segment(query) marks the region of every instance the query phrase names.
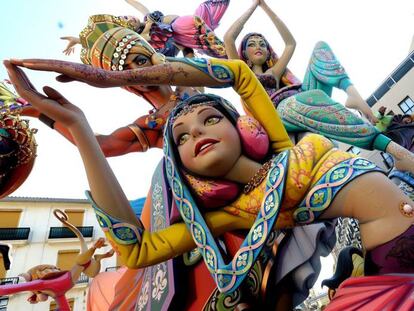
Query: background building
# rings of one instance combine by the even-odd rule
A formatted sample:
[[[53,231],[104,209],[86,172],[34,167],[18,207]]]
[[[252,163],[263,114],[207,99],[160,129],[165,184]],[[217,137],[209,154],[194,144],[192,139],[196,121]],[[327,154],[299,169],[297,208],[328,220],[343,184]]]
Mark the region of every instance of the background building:
[[[53,210],[60,209],[68,214],[70,222],[79,228],[90,247],[100,237],[104,236],[97,222],[93,209],[87,200],[73,199],[29,198],[19,197],[9,197],[0,201],[0,242],[10,245],[10,255],[12,262],[10,270],[6,271],[1,260],[0,265],[0,284],[23,282],[23,278],[19,279],[18,275],[32,267],[41,264],[49,264],[56,265],[63,270],[69,270],[73,265],[75,259],[80,250],[80,242],[53,216]],[[22,293],[7,297],[0,297],[0,310],[55,310],[56,306],[52,300],[32,305],[27,302],[28,293]],[[90,281],[86,275],[82,275],[77,283],[66,295],[75,311],[86,310],[86,301],[88,286]],[[117,260],[115,255],[102,261],[101,271],[117,266]],[[102,253],[108,251],[110,247],[106,246],[95,253]]]

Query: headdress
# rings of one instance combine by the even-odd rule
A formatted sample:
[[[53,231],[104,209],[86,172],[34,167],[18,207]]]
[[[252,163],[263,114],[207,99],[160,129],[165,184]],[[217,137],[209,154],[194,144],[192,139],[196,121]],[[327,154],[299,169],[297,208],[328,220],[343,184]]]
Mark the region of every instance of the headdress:
[[[132,47],[139,48],[140,53],[150,58],[156,51],[136,32],[134,27],[138,23],[131,18],[125,17],[118,17],[110,15],[94,15],[89,18],[88,26],[83,29],[79,35],[81,42],[83,48],[81,52],[81,58],[82,62],[100,68],[108,70],[123,70],[127,66],[126,59]]]

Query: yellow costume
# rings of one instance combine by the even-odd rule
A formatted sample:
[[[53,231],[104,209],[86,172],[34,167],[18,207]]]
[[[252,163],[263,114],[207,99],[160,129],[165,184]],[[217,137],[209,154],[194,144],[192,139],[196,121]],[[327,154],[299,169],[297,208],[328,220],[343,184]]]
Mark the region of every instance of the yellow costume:
[[[281,121],[263,86],[244,62],[235,60],[221,60],[213,59],[202,64],[207,64],[209,70],[216,65],[215,78],[231,80],[233,86],[242,99],[249,112],[257,119],[268,133],[273,153],[277,154],[285,150],[291,149],[289,153],[286,183],[280,212],[276,226],[280,228],[291,227],[295,225],[294,214],[296,208],[317,182],[335,165],[353,157],[351,154],[336,149],[330,140],[315,134],[306,137],[294,148]],[[95,205],[97,216],[107,238],[127,266],[134,269],[156,264],[194,249],[196,245],[192,236],[184,222],[176,223],[162,230],[155,232],[144,231],[138,233],[138,229],[127,226],[122,234],[114,234],[113,228],[123,225],[104,213]],[[240,229],[251,229],[264,198],[266,179],[261,184],[248,194],[242,194],[236,201],[225,207],[212,212],[206,212],[203,217],[211,232],[214,236],[218,236],[225,232]],[[314,203],[324,197],[317,193],[311,198]]]

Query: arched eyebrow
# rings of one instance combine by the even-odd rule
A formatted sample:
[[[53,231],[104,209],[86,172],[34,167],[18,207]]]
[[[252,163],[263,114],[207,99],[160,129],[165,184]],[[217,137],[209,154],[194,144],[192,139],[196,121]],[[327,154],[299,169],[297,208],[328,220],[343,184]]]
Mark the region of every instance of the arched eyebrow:
[[[180,122],[176,124],[173,126],[173,130],[174,129],[179,126],[183,125],[183,122]]]
[[[197,112],[197,116],[198,115],[207,110],[211,110],[213,108],[211,107],[204,107],[206,108],[201,109]]]
[[[208,106],[204,107],[206,108],[200,109],[197,113],[198,116],[200,114],[207,110],[213,110],[213,108]],[[173,129],[177,128],[179,126],[183,125],[183,122],[179,122],[179,123],[173,125]]]

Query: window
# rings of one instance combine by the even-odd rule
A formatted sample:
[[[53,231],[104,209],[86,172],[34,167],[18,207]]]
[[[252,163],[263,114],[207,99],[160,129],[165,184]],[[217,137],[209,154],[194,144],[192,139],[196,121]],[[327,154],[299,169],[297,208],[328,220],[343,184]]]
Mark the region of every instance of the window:
[[[54,311],[58,310],[57,304],[53,301],[50,303],[49,310],[50,311]],[[74,310],[74,298],[69,298],[71,299],[67,299],[68,301],[68,305],[69,303],[70,310]]]
[[[355,155],[359,155],[361,153],[361,149],[360,149],[357,147],[353,146],[351,147],[346,151]]]
[[[3,256],[4,255],[0,254],[0,278],[5,278],[6,276],[6,269],[5,269]]]
[[[56,265],[62,270],[71,270],[76,261],[76,258],[80,252],[79,250],[62,250],[58,252],[57,264]]]
[[[75,226],[77,226],[78,227],[83,225],[84,211],[85,210],[67,209],[65,211],[68,217],[68,221]]]
[[[414,103],[412,99],[408,96],[402,101],[398,105],[404,114],[413,114],[414,112]]]
[[[0,228],[18,228],[20,217],[22,211],[20,210],[13,210],[10,209],[6,210],[0,210]]]

